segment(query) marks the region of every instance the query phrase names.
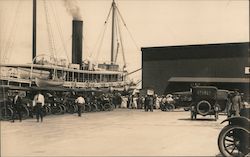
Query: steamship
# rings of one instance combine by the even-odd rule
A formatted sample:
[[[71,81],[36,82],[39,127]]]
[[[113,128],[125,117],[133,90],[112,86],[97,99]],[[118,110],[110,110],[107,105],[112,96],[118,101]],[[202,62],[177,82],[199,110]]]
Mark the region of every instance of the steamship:
[[[33,0],[33,31],[32,54],[32,64],[0,64],[0,68],[1,72],[0,75],[1,87],[4,87],[16,89],[27,89],[32,88],[45,89],[49,87],[60,89],[116,89],[114,88],[123,89],[127,89],[132,83],[127,79],[128,73],[125,67],[120,68],[118,64],[115,63],[114,50],[116,48],[114,38],[114,34],[115,26],[114,21],[115,17],[112,17],[112,30],[111,53],[111,62],[109,63],[98,64],[95,68],[91,62],[83,62],[82,57],[82,37],[83,21],[74,19],[72,22],[72,63],[67,65],[65,61],[62,60],[60,61],[54,59],[54,63],[44,59],[41,55],[36,55],[36,0]],[[115,1],[113,0],[111,11],[113,12],[112,16],[116,16],[116,9],[117,9]],[[38,61],[38,57],[41,57],[42,59]]]

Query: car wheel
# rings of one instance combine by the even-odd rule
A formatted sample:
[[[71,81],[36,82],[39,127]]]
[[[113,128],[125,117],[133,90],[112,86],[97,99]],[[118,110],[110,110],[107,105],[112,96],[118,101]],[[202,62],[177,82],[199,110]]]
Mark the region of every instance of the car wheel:
[[[249,135],[248,131],[244,128],[239,126],[233,125],[227,125],[229,126],[225,126],[221,131],[218,138],[218,146],[220,151],[223,156],[231,157],[238,156],[245,156],[248,152],[249,154]]]
[[[173,111],[174,109],[174,105],[172,104],[166,104],[165,108],[167,112],[168,111]]]

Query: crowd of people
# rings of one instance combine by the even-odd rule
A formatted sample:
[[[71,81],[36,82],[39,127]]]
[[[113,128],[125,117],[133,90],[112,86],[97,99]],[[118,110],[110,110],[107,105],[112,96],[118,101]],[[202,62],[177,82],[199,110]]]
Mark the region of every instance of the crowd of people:
[[[147,106],[152,106],[153,109],[160,109],[162,106],[163,105],[167,103],[174,103],[174,98],[173,100],[172,95],[168,94],[166,97],[165,95],[159,96],[156,94],[150,95],[146,95],[144,96],[137,94],[133,95],[131,95],[121,96],[122,101],[120,105],[121,108],[138,109],[146,109]]]
[[[63,99],[62,103],[64,104],[68,103],[69,99],[73,99],[78,108],[77,112],[79,117],[81,117],[83,108],[84,108],[85,104],[103,104],[107,103],[111,104],[115,108],[139,109],[144,109],[146,112],[149,111],[153,112],[154,109],[159,109],[163,110],[164,105],[168,104],[172,104],[176,103],[171,94],[159,96],[156,94],[150,94],[142,95],[139,93],[122,95],[122,94],[118,92],[112,93],[103,93],[98,95],[94,92],[84,93],[72,94],[59,95],[55,96],[48,93],[42,93],[41,91],[37,91],[34,95],[32,105],[33,110],[36,117],[37,122],[43,122],[44,112],[43,108],[48,99],[52,99],[54,106],[55,102],[54,100],[58,98]],[[22,106],[23,104],[22,97],[18,91],[14,94],[12,105],[13,103],[13,109],[12,122],[14,122],[17,117],[21,123],[22,119]],[[230,101],[231,101],[230,106],[228,106],[229,111],[228,115],[233,115],[240,116],[240,110],[242,107],[242,101],[239,92],[236,92],[231,96]]]
[[[145,111],[149,111],[153,112],[154,109],[160,109],[162,104],[168,103],[174,100],[172,98],[170,95],[164,96],[157,96],[156,94],[143,96],[138,93],[134,94],[122,94],[118,92],[97,94],[94,92],[85,93],[81,93],[53,94],[46,92],[37,91],[36,93],[32,93],[29,99],[33,102],[27,105],[31,108],[36,117],[37,122],[43,122],[43,118],[45,114],[44,111],[44,105],[50,103],[52,107],[58,103],[57,99],[63,100],[59,102],[63,104],[68,104],[69,101],[73,101],[77,106],[77,111],[79,118],[82,114],[82,111],[86,103],[87,104],[103,104],[107,103],[112,105],[115,108],[139,109],[144,109]],[[22,115],[22,106],[27,104],[24,103],[23,98],[25,99],[27,96],[25,98],[16,90],[12,99],[12,111],[13,109],[12,122],[14,122],[16,118],[21,122],[23,118]],[[33,113],[31,117],[33,118]]]

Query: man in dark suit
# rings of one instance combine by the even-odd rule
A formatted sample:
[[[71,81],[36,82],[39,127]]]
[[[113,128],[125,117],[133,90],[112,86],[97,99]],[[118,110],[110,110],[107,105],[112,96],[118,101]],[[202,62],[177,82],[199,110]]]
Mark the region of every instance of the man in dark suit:
[[[145,110],[147,113],[149,109],[152,113],[153,111],[154,100],[152,95],[147,95],[145,99]]]
[[[240,116],[239,112],[240,114],[241,104],[241,97],[237,89],[236,91],[235,89],[234,94],[231,100],[232,101],[231,112],[236,116]]]
[[[22,98],[20,97],[20,93],[16,92],[16,93],[13,100],[13,109],[12,122],[14,122],[16,115],[18,115],[20,123],[22,120]]]

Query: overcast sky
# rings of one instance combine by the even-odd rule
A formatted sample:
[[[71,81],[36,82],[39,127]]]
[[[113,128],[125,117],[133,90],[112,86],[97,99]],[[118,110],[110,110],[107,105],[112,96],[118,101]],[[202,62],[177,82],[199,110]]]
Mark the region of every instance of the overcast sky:
[[[220,43],[237,42],[244,42],[249,41],[249,4],[248,0],[116,0],[119,9],[136,43],[134,43],[125,27],[122,28],[122,33],[126,58],[128,69],[131,71],[141,67],[141,52],[139,51],[141,47],[164,46]],[[32,0],[0,0],[0,44],[1,62],[10,63],[31,63],[32,51]],[[112,0],[69,0],[78,7],[84,24],[83,29],[84,33],[83,50],[83,55],[85,59],[90,56],[94,60],[105,61],[110,60],[110,31],[106,31],[102,48],[99,55],[95,52],[96,44],[99,35],[103,28],[104,23],[111,5]],[[47,0],[48,19],[56,49],[57,55],[66,59],[68,55],[71,61],[71,52],[72,16],[67,12],[64,0]],[[49,54],[48,27],[46,23],[44,1],[38,0],[37,27],[37,53],[40,54],[44,53]],[[62,38],[66,44],[67,54],[64,51],[59,31],[61,29]],[[136,79],[140,79],[140,73],[132,75]],[[122,63],[122,58],[120,54],[118,61]],[[138,51],[135,45],[139,47]],[[4,56],[6,57],[3,61]]]

